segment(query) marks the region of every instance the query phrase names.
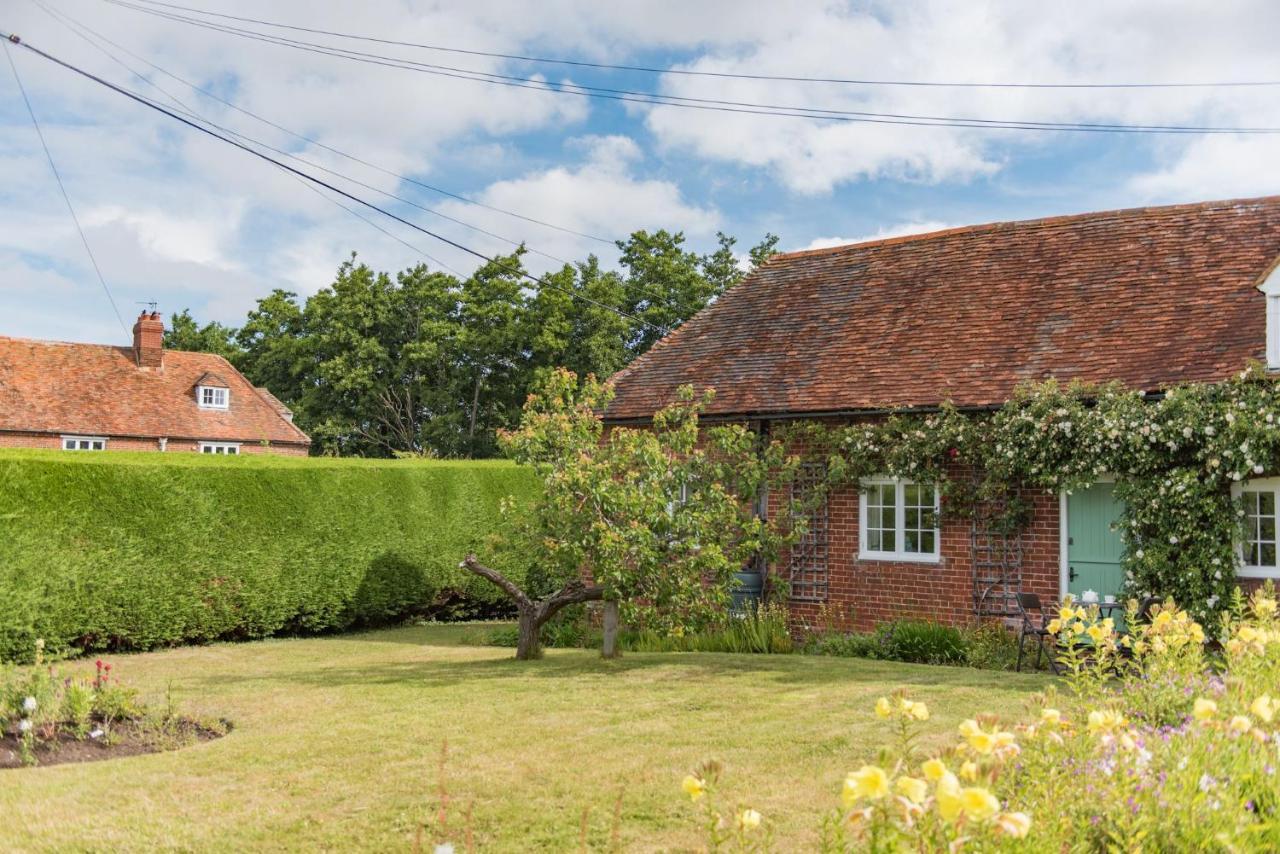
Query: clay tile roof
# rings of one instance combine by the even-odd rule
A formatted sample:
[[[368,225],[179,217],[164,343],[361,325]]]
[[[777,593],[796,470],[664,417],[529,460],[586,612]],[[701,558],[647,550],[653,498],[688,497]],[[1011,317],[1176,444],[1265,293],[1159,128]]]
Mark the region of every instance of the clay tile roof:
[[[293,415],[293,411],[277,398],[266,387],[255,387],[255,389],[278,413],[287,420],[292,421]]]
[[[0,430],[8,430],[110,436],[309,444],[309,437],[286,419],[224,358],[211,354],[165,350],[162,370],[138,369],[132,347],[53,342],[0,337]],[[212,375],[231,390],[228,410],[200,409],[193,388]]]
[[[197,378],[193,386],[206,386],[213,387],[230,388],[229,383],[216,373],[211,371],[207,371]]]
[[[1220,380],[1265,356],[1265,296],[1255,288],[1280,260],[1280,196],[1116,211],[969,227],[845,246],[777,255],[614,377],[616,396],[605,416],[609,420],[643,419],[670,402],[681,384],[717,390],[710,414],[733,415],[838,412],[935,405],[948,400],[960,406],[998,405],[1024,380],[1118,381],[1151,392],[1183,382]]]

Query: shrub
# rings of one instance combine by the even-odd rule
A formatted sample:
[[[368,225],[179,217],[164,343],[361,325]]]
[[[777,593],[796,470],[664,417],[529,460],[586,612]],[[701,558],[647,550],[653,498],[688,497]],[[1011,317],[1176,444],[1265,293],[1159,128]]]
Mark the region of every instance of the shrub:
[[[980,669],[1013,671],[1016,665],[1018,649],[1018,636],[1001,624],[996,622],[984,623],[965,632],[966,649],[965,662],[968,666]],[[1024,667],[1029,663],[1034,664],[1034,649],[1029,661],[1024,661]]]
[[[297,459],[260,455],[212,459],[201,455],[8,451],[0,455],[0,654],[0,660],[29,658],[35,637],[47,638],[51,650],[143,649],[186,642],[261,637],[282,632],[319,632],[387,621],[437,607],[449,616],[506,608],[505,598],[487,583],[457,568],[466,552],[479,549],[497,525],[499,503],[508,493],[527,499],[537,485],[530,473],[507,462],[384,461]],[[496,558],[516,578],[524,576],[516,554]]]
[[[965,639],[959,628],[928,620],[903,619],[888,624],[884,644],[887,651],[886,658],[898,661],[929,664],[952,664],[964,661],[966,653]]]

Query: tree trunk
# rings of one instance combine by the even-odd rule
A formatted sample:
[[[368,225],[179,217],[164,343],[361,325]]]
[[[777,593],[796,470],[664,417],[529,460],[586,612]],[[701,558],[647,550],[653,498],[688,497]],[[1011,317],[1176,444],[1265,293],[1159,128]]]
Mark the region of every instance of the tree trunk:
[[[468,432],[468,448],[467,457],[470,458],[474,455],[474,438],[477,419],[481,385],[483,374],[479,372],[476,377],[473,394],[473,399],[471,405]]]
[[[540,631],[542,623],[538,619],[537,608],[519,608],[518,639],[516,655],[517,660],[534,660],[542,657],[542,649],[540,641]]]
[[[603,608],[603,630],[602,657],[609,659],[618,657],[617,640],[619,628],[619,603],[615,600],[605,600]]]
[[[540,601],[535,602],[513,582],[495,570],[480,564],[474,555],[468,555],[460,565],[494,584],[501,589],[516,603],[518,610],[518,641],[516,657],[519,661],[541,658],[540,629],[548,620],[566,606],[591,601],[601,601],[604,597],[604,588],[598,585],[587,585],[578,579],[570,580],[557,592]]]

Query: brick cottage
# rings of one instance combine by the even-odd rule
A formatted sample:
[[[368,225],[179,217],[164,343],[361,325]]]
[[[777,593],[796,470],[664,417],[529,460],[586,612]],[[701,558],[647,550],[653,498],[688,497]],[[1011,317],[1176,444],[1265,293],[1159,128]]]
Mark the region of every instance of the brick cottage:
[[[608,424],[644,424],[685,384],[717,390],[705,418],[747,422],[766,435],[778,423],[801,418],[849,424],[904,409],[928,412],[948,401],[967,411],[995,410],[1025,381],[1117,382],[1152,394],[1180,383],[1226,379],[1254,361],[1280,365],[1280,196],[989,224],[775,256],[613,378],[617,395],[605,414]],[[830,619],[861,628],[899,616],[928,616],[955,623],[1008,613],[1013,592],[1030,591],[1052,599],[1067,592],[1117,593],[1122,583],[1122,544],[1113,524],[1120,510],[1108,481],[1068,494],[1028,493],[1033,509],[1030,526],[1013,536],[994,533],[967,519],[939,517],[936,489],[902,480],[874,479],[831,495],[805,536],[773,570],[790,580],[792,616],[802,625]],[[1280,479],[1258,479],[1243,486],[1259,517],[1262,538],[1279,524]],[[1280,577],[1273,547],[1245,552],[1269,555],[1268,565],[1241,567],[1242,577]]]
[[[143,312],[133,327],[133,346],[79,344],[0,337],[0,446],[88,451],[107,450],[182,451],[218,454],[265,453],[307,455],[311,439],[292,423],[292,413],[265,388],[256,388],[220,355],[163,349],[163,323],[158,313]]]

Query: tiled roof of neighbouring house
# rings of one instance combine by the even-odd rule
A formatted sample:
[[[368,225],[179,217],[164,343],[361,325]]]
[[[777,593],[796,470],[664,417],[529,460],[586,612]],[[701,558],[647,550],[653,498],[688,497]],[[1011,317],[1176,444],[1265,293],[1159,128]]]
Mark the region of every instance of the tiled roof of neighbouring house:
[[[131,347],[54,342],[0,337],[0,430],[27,431],[102,436],[120,436],[306,444],[310,438],[291,423],[222,357],[204,353],[164,350],[162,370],[139,369]],[[229,408],[225,410],[199,408],[194,387],[209,373],[230,389]]]
[[[952,403],[973,406],[1002,404],[1022,381],[1050,378],[1095,382],[1117,380],[1137,389],[1156,390],[1184,382],[1222,379],[1266,355],[1265,297],[1256,287],[1280,258],[1280,196],[1116,211],[967,227],[845,246],[777,255],[613,378],[617,394],[605,417],[612,420],[645,418],[672,401],[676,389],[685,384],[717,390],[709,414],[729,415],[841,412]]]

